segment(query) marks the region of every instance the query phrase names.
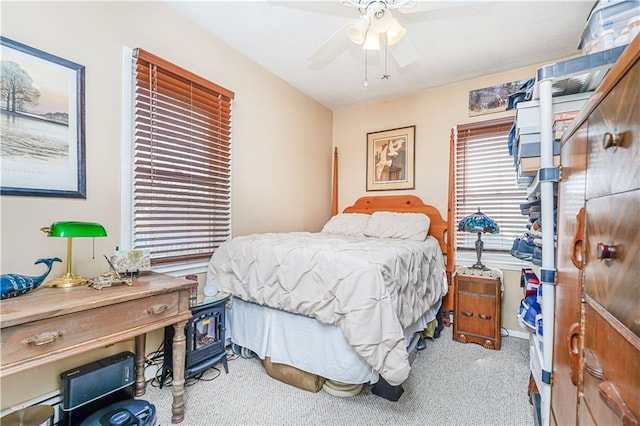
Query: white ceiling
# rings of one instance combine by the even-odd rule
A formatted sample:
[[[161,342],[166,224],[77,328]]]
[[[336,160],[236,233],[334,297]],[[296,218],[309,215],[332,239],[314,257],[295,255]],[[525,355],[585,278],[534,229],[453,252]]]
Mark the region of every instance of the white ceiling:
[[[311,1],[174,1],[166,0],[170,6],[209,31],[216,37],[300,90],[333,110],[380,101],[420,90],[578,54],[577,45],[594,1],[439,1],[418,0],[416,11],[404,14],[396,10],[392,13],[408,31],[403,40],[390,48],[388,67],[389,80],[381,79],[385,66],[384,51],[368,53],[368,88],[363,85],[365,73],[364,51],[343,37],[338,40],[338,56],[318,66],[308,60],[309,55],[334,33],[358,15],[358,10],[341,5],[339,0]],[[399,53],[392,50],[407,48],[415,47],[419,59],[401,69],[392,58]]]

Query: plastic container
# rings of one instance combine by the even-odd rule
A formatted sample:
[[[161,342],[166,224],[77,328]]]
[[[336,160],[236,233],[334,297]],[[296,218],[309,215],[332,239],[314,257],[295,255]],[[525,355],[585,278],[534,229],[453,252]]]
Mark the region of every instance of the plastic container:
[[[578,47],[584,54],[588,54],[613,48],[617,46],[628,44],[640,30],[640,1],[636,0],[618,0],[616,1],[599,1],[592,10],[582,34]]]

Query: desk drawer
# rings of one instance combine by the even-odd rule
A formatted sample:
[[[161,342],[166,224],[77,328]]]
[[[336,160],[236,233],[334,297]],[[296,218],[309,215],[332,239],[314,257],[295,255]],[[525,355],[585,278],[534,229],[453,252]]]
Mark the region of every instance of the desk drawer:
[[[23,362],[29,359],[48,355],[54,352],[61,352],[74,346],[92,340],[96,340],[96,336],[105,337],[153,323],[159,320],[169,318],[178,314],[179,308],[178,302],[179,296],[174,292],[92,309],[84,311],[2,329],[1,340],[2,365],[5,367],[17,362]]]

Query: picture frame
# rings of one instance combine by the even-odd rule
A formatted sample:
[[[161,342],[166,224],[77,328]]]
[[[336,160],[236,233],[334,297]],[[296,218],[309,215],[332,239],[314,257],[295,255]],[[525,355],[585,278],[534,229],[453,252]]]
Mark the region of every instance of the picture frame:
[[[519,91],[522,86],[529,81],[526,79],[503,83],[489,87],[469,91],[469,102],[468,113],[469,117],[506,111],[507,107],[507,101],[510,95]]]
[[[415,125],[405,127],[367,133],[367,162],[366,191],[372,191],[393,190],[414,189],[415,181]]]
[[[2,75],[2,96],[0,107],[2,149],[0,153],[2,180],[0,190],[1,195],[35,196],[77,198],[86,198],[85,119],[85,67],[81,65],[0,36]]]

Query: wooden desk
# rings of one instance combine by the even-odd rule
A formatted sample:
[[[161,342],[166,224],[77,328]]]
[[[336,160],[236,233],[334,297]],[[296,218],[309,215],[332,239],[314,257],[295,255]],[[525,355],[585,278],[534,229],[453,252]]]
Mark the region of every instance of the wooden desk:
[[[87,286],[64,288],[39,288],[27,294],[0,302],[1,350],[0,378],[26,370],[33,367],[59,360],[135,337],[136,361],[136,396],[145,395],[144,362],[146,333],[170,325],[174,326],[175,332],[172,345],[174,370],[173,385],[172,423],[181,423],[185,412],[184,393],[185,337],[183,328],[192,315],[189,306],[190,288],[197,284],[192,281],[155,273],[147,273],[134,280],[132,286],[121,285],[96,290]]]

